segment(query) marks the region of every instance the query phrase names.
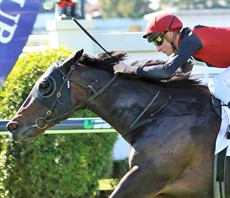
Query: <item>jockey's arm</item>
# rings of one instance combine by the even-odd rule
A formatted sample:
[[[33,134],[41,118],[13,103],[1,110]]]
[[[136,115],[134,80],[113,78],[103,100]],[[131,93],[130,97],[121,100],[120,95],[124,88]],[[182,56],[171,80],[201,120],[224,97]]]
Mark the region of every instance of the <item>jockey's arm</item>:
[[[171,78],[174,74],[180,67],[183,72],[184,72],[182,68],[186,69],[187,70],[192,69],[192,65],[191,64],[187,62],[188,58],[183,56],[179,57],[179,56],[177,53],[176,55],[172,57],[164,64],[160,65],[156,65],[145,67],[141,67],[137,68],[137,75],[140,76],[157,79],[162,80]]]
[[[188,63],[188,60],[192,55],[194,53],[201,48],[202,48],[202,44],[200,40],[197,36],[193,34],[194,35],[189,35],[184,38],[177,52],[172,57],[167,60],[167,62],[162,65],[160,65],[138,68],[137,71],[137,75],[145,77],[157,79],[162,80],[171,78],[179,67],[184,72],[191,72],[193,64]]]
[[[177,52],[170,58],[169,58],[167,62],[163,64],[150,66],[146,67],[132,67],[127,65],[123,63],[119,63],[118,65],[114,66],[115,73],[129,73],[136,74],[136,75],[149,78],[162,80],[169,79],[173,76],[177,69],[180,68],[184,72],[191,72],[192,68],[192,64],[188,63],[188,59],[192,56],[192,54],[198,50],[202,47],[202,43],[201,42],[197,36],[193,34],[194,35],[187,35],[183,40]]]

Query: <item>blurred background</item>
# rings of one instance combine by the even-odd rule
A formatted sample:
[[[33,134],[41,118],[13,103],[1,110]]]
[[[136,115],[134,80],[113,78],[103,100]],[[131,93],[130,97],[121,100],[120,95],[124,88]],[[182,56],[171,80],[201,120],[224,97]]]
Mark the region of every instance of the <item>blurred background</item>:
[[[59,132],[59,134],[47,134],[40,137],[29,146],[19,145],[11,142],[5,129],[5,124],[14,114],[25,99],[37,79],[51,63],[52,61],[67,57],[76,50],[84,49],[84,53],[95,54],[104,52],[72,21],[73,17],[108,51],[127,51],[127,58],[125,62],[130,63],[137,60],[168,59],[165,55],[157,52],[155,46],[146,42],[143,38],[145,27],[152,13],[160,11],[172,12],[180,18],[185,27],[197,25],[222,26],[230,26],[230,0],[108,0],[41,0],[41,5],[31,32],[26,39],[18,58],[0,90],[0,198],[29,198],[58,197],[77,198],[106,197],[111,191],[119,178],[123,176],[128,169],[127,159],[129,151],[129,145],[107,124],[100,120],[97,126],[94,117],[98,116],[90,112],[86,111],[78,113],[77,118],[92,118],[91,122],[95,124],[87,133],[73,127],[70,134],[65,135],[68,131]],[[200,79],[205,84],[222,70],[221,69],[205,67],[201,65],[195,65],[191,77]],[[4,5],[12,0],[0,0],[0,25],[4,16],[5,9]],[[12,47],[8,50],[0,49],[0,54],[10,55],[14,51]],[[95,129],[100,129],[102,133],[95,133],[89,131]],[[27,0],[16,1],[12,3],[18,2],[25,3]],[[0,64],[0,74],[4,66]],[[111,129],[108,133],[102,131],[106,129]],[[23,33],[25,25],[20,28]],[[32,5],[33,0],[29,0]],[[112,178],[112,180],[103,180]]]

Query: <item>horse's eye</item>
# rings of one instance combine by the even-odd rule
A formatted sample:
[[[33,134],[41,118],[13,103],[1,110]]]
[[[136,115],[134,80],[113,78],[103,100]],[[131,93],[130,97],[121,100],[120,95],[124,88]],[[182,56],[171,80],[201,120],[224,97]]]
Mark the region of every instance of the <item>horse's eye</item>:
[[[49,92],[51,88],[51,86],[48,80],[46,79],[44,79],[40,82],[39,87],[39,91],[44,95],[50,94],[49,93]]]

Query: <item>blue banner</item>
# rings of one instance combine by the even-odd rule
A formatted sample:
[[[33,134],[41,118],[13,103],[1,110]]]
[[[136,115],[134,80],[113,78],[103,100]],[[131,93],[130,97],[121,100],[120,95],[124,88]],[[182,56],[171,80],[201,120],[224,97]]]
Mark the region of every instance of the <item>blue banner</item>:
[[[13,67],[15,63],[22,51],[23,47],[24,47],[31,32],[39,10],[43,0],[0,0],[0,87],[7,76]]]

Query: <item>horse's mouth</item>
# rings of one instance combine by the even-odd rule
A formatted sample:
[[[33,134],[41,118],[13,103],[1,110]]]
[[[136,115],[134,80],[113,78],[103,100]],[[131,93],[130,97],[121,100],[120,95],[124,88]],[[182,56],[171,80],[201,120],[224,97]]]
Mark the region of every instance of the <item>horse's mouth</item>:
[[[12,134],[10,135],[12,140],[16,142],[21,144],[22,143],[31,143],[37,135],[41,133],[38,133],[38,129],[36,128],[31,128],[31,127],[27,129],[21,129],[18,133],[14,134]]]

